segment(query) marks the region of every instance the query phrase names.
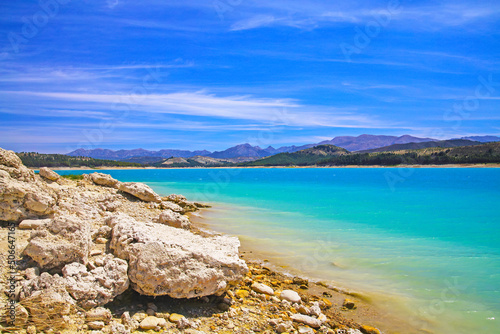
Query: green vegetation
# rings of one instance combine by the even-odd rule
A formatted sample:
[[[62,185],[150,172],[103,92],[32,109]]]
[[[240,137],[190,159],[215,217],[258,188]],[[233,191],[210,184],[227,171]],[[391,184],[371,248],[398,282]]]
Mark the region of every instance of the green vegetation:
[[[61,177],[72,180],[76,181],[85,179],[83,175],[69,174],[67,175],[61,175]]]
[[[133,163],[117,161],[95,159],[87,157],[76,157],[58,154],[41,154],[33,152],[22,152],[17,154],[25,166],[34,168],[47,167],[89,167],[93,168],[98,167],[142,167],[142,165],[138,163]]]
[[[322,150],[320,146],[292,153],[285,153],[239,165],[244,166],[305,166],[316,165],[320,166],[371,165],[391,166],[400,165],[421,165],[466,164],[489,163],[500,163],[500,142],[489,143],[471,146],[448,148],[427,148],[416,150],[403,150],[391,152],[359,153],[350,153],[337,147],[330,145],[321,145],[324,146],[333,146],[328,150]],[[319,154],[322,151],[327,154]]]
[[[322,163],[333,157],[341,157],[349,154],[348,150],[332,145],[321,145],[292,153],[281,153],[270,157],[246,163],[240,164],[242,166],[293,166],[291,165],[302,166],[313,165]]]

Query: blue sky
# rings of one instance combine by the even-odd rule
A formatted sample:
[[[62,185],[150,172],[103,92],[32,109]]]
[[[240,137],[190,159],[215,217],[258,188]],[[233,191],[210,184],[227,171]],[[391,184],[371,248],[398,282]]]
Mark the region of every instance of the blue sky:
[[[389,1],[235,0],[139,1],[117,0],[100,1],[53,0],[23,1],[0,2],[0,147],[20,151],[63,153],[79,148],[173,148],[218,150],[246,142],[263,147],[313,143],[341,135],[381,134],[447,138],[474,135],[500,135],[500,1]]]

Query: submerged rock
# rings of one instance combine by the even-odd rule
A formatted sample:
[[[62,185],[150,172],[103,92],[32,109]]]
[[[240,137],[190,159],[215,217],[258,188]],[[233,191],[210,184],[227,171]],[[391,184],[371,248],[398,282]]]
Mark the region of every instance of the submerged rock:
[[[113,230],[110,248],[114,251],[115,255],[129,262],[129,276],[133,289],[142,294],[154,296],[167,295],[174,298],[191,298],[224,293],[229,283],[242,279],[248,270],[246,263],[238,257],[239,240],[234,237],[220,236],[205,238],[187,231],[164,225],[149,223],[140,223],[131,218],[126,219],[122,214],[117,220],[110,220]]]

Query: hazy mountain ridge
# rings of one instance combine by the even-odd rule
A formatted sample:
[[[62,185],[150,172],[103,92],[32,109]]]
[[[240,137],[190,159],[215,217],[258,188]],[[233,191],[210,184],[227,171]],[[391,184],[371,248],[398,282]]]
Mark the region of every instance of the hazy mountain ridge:
[[[83,149],[79,149],[69,153],[66,155],[73,156],[82,156],[100,159],[124,161],[144,163],[155,163],[172,157],[185,158],[191,158],[197,156],[204,156],[219,159],[240,159],[247,160],[258,159],[282,153],[292,153],[324,144],[331,145],[347,149],[349,151],[360,151],[371,150],[394,145],[414,143],[433,142],[439,140],[428,138],[421,138],[408,135],[399,136],[375,135],[364,134],[356,137],[352,136],[338,136],[330,140],[326,140],[316,144],[309,144],[298,146],[284,146],[277,148],[270,146],[266,148],[262,148],[258,146],[253,146],[247,143],[234,146],[222,151],[211,152],[207,150],[199,150],[195,151],[172,149],[165,149],[157,151],[151,151],[143,149],[123,150],[119,150],[115,151],[101,148],[87,150]],[[500,141],[500,137],[492,136],[477,136],[473,137],[463,137],[462,140],[474,140],[481,142]]]

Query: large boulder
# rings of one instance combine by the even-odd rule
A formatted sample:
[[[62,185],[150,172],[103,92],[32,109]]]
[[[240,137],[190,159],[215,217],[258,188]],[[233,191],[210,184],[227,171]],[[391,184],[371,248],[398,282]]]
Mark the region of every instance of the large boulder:
[[[65,266],[62,270],[66,285],[66,289],[82,308],[87,309],[107,304],[117,296],[121,294],[127,290],[129,286],[129,280],[127,274],[128,266],[126,261],[114,257],[110,254],[103,258],[104,265],[96,268],[89,272],[84,264],[78,263],[72,263]]]
[[[90,177],[95,184],[114,188],[117,188],[120,182],[112,177],[108,174],[93,172],[95,173],[90,174]]]
[[[148,186],[146,184],[133,182],[127,182],[125,183],[120,183],[118,189],[122,191],[130,194],[144,201],[149,202],[161,203],[161,197],[157,194]]]
[[[57,173],[46,167],[42,167],[39,171],[39,175],[46,179],[50,180],[51,181],[56,181],[61,177]]]
[[[159,215],[157,223],[158,221],[158,223],[167,225],[178,228],[188,229],[191,227],[191,223],[187,217],[180,214],[171,210],[165,210]]]
[[[53,213],[57,197],[54,191],[41,184],[34,181],[30,182],[24,182],[12,177],[8,172],[0,169],[0,221],[18,221],[25,218],[35,218],[41,216],[45,216]]]
[[[29,256],[39,264],[42,269],[48,269],[61,268],[65,265],[74,262],[87,264],[89,251],[91,246],[91,230],[88,223],[76,217],[68,215],[61,215],[53,219],[38,229],[33,231],[30,238],[28,246],[24,249],[24,254]]]
[[[35,173],[31,170],[24,166],[20,158],[13,151],[5,150],[0,147],[0,170],[6,171],[13,178],[23,181],[35,181]]]
[[[239,258],[238,249],[240,244],[238,238],[226,236],[218,236],[207,238],[194,234],[188,231],[154,223],[139,223],[132,218],[121,215],[115,220],[111,219],[107,221],[113,228],[110,248],[114,251],[115,255],[129,262],[129,277],[133,289],[142,294],[153,296],[167,295],[174,298],[190,298],[224,293],[230,283],[241,280],[248,270],[244,261]]]

